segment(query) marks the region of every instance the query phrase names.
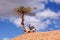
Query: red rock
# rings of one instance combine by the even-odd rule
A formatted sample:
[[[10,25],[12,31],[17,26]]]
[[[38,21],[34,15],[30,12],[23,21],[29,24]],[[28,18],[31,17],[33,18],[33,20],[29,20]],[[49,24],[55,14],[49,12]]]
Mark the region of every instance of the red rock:
[[[14,40],[60,40],[60,31],[58,29],[57,31],[53,31],[45,32],[37,32],[24,34],[20,36],[13,38],[11,39]]]

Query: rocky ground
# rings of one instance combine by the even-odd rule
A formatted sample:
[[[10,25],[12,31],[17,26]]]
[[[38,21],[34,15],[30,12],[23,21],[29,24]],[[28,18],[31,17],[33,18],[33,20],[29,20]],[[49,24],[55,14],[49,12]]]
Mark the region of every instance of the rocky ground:
[[[37,32],[24,34],[14,38],[11,39],[14,40],[60,40],[60,31],[58,29],[57,31],[53,31],[45,32]]]

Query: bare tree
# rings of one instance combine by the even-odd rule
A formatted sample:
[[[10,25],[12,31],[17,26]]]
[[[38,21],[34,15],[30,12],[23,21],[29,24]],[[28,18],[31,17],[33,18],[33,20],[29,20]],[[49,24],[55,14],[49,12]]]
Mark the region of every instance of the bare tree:
[[[13,9],[16,11],[14,12],[18,12],[17,13],[21,18],[22,19],[21,23],[23,31],[26,32],[26,30],[24,24],[24,15],[27,14],[29,15],[30,13],[32,16],[31,11],[37,8],[26,7],[22,6],[18,8]]]

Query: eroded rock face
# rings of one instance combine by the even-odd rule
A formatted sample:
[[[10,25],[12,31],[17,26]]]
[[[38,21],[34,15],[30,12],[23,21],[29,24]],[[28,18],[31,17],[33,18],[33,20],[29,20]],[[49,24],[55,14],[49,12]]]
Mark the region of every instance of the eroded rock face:
[[[60,40],[60,31],[51,31],[47,32],[37,32],[24,34],[15,38],[12,38],[12,40]]]

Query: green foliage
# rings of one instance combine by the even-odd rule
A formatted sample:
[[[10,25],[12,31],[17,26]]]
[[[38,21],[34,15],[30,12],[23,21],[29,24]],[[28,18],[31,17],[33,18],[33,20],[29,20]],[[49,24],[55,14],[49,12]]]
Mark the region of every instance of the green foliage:
[[[17,12],[27,14],[28,12],[28,14],[33,10],[37,8],[34,8],[28,7],[20,6],[21,7],[17,8]]]

